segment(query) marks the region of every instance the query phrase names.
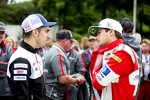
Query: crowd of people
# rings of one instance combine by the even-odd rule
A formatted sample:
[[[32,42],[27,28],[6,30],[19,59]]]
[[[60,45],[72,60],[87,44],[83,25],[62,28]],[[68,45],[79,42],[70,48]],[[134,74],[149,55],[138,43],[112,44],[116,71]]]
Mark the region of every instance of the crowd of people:
[[[79,41],[74,38],[71,30],[65,29],[60,29],[56,34],[56,41],[52,37],[51,28],[57,24],[56,22],[51,22],[47,21],[43,15],[39,14],[31,14],[25,18],[22,22],[21,26],[24,30],[23,37],[19,43],[14,40],[14,37],[11,36],[7,36],[7,32],[5,24],[2,22],[0,22],[0,97],[6,98],[10,100],[149,100],[150,94],[150,40],[147,38],[142,39],[139,33],[132,33],[132,31],[134,26],[132,21],[127,18],[123,18],[118,21],[113,19],[107,18],[103,19],[99,22],[97,26],[90,26],[88,32],[90,36],[84,37]],[[137,34],[141,39],[137,38]]]

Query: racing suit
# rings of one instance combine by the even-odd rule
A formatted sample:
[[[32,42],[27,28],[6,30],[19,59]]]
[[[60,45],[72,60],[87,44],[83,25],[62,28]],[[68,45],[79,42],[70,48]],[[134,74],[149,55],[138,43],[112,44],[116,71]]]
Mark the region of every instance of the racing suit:
[[[136,40],[137,39],[133,37],[132,34],[133,33],[124,33],[122,34],[124,42],[124,43],[130,47],[136,52],[138,60],[140,75],[140,79],[138,80],[140,80],[137,92],[136,96],[137,95],[138,96],[139,89],[141,82],[142,84],[143,79],[143,75],[142,62],[142,53],[139,42]]]
[[[44,87],[43,70],[43,63],[41,57],[36,53],[36,49],[35,49],[30,45],[23,41],[22,43],[14,53],[11,57],[9,61],[7,71],[7,75],[9,79],[10,88],[12,92],[14,100],[32,100],[30,99],[37,100],[44,100]]]
[[[138,61],[136,57],[136,54],[129,46],[122,44],[123,43],[117,40],[113,43],[109,44],[106,48],[103,48],[104,52],[102,52],[102,49],[98,49],[98,51],[94,52],[93,51],[92,60],[93,60],[90,67],[96,66],[97,67],[101,66],[101,68],[98,68],[90,73],[93,75],[92,80],[93,85],[96,90],[102,90],[100,95],[100,91],[99,94],[101,98],[101,100],[135,100],[136,96],[137,88],[139,81],[139,72]],[[110,47],[108,46],[111,46],[111,48],[107,50],[104,50]]]

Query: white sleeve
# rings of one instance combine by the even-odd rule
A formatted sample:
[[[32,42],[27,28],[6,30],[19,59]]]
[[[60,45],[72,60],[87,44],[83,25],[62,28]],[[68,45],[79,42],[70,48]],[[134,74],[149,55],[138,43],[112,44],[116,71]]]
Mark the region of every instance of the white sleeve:
[[[118,82],[118,79],[119,75],[114,72],[110,69],[108,65],[104,65],[100,70],[96,76],[96,78],[99,84],[104,85],[102,86],[106,86],[111,82]]]

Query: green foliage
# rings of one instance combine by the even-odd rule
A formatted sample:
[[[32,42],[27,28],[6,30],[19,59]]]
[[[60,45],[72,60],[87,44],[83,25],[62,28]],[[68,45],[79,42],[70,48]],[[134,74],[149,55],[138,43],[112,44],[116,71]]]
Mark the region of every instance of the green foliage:
[[[75,33],[74,31],[73,35],[76,40],[81,40],[82,35],[78,33]]]
[[[25,3],[20,3],[16,4],[16,3],[8,5],[6,3],[0,4],[0,8],[4,8],[1,10],[0,11],[0,17],[1,21],[7,24],[18,24],[20,25],[23,19],[30,14],[33,13],[37,12],[36,8],[32,3],[28,2],[23,2]]]
[[[43,14],[46,18],[47,20],[52,21],[56,21],[58,24],[60,29],[65,28],[63,29],[68,29],[72,31],[77,39],[84,35],[88,35],[87,31],[90,25],[98,25],[98,22],[102,19],[107,17],[112,18],[118,20],[124,17],[128,17],[128,18],[132,19],[133,13],[133,0],[119,0],[121,1],[115,0],[65,0],[33,0],[30,2],[16,3],[8,5],[6,4],[8,0],[1,0],[0,7],[0,16],[0,20],[6,23],[7,24],[18,24],[20,25],[23,19],[30,14],[35,13],[39,13]],[[137,23],[138,29],[136,30],[148,30],[150,21],[150,8],[149,4],[150,4],[148,0],[137,0]],[[146,28],[142,28],[143,23]]]

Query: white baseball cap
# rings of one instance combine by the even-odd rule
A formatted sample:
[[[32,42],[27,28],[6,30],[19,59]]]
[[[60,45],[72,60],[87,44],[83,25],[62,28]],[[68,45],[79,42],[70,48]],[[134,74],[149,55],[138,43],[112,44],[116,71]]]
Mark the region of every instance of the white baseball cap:
[[[42,26],[48,27],[46,26],[51,27],[53,26],[57,23],[55,22],[49,22],[40,14],[33,14],[31,15],[30,15],[26,18],[24,19],[21,25],[25,32],[26,33],[31,31]]]
[[[96,35],[100,28],[103,28],[112,29],[118,32],[122,35],[122,31],[123,29],[121,25],[118,21],[108,18],[104,19],[100,21],[98,26],[91,26],[88,31],[91,35]]]

